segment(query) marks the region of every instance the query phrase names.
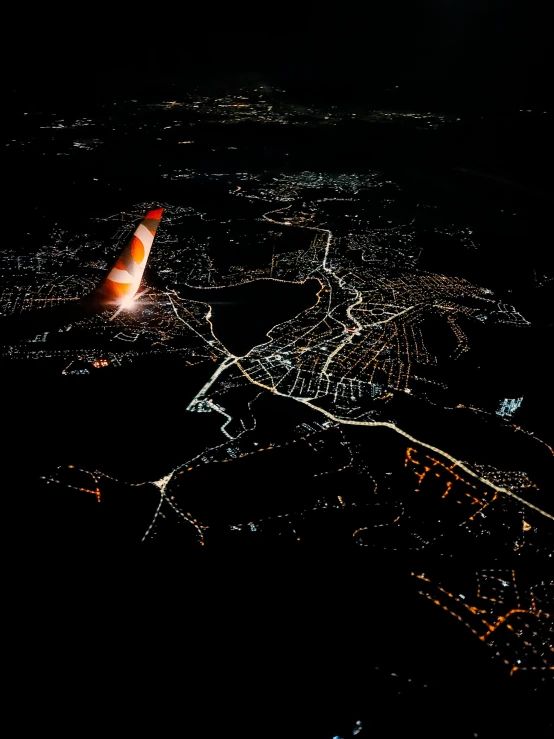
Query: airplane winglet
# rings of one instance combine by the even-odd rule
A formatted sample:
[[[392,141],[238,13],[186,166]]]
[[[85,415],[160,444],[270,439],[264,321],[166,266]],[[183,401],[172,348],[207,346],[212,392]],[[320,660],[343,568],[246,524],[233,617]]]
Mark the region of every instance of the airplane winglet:
[[[94,294],[101,304],[107,306],[121,306],[133,299],[139,289],[143,274],[157,229],[164,212],[164,208],[155,208],[148,211],[107,276],[99,286]]]

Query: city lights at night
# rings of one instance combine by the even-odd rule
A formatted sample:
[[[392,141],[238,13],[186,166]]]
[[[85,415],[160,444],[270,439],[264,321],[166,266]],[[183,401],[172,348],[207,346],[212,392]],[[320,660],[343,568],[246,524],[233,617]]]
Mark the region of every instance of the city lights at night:
[[[2,241],[0,265],[0,358],[4,390],[4,497],[14,558],[38,568],[59,549],[75,569],[60,624],[79,622],[78,662],[61,673],[96,676],[84,693],[94,711],[134,681],[163,691],[132,692],[124,720],[154,705],[156,734],[172,711],[186,736],[284,736],[326,739],[401,736],[492,738],[551,735],[554,652],[554,438],[551,421],[554,272],[549,254],[552,228],[552,126],[546,16],[527,21],[517,3],[433,2],[425,7],[304,10],[290,3],[266,9],[232,6],[247,22],[234,25],[213,9],[186,8],[182,18],[163,6],[143,18],[127,17],[121,33],[103,18],[91,45],[82,29],[56,32],[58,45],[24,38],[9,54],[4,179],[10,185],[9,236]],[[124,602],[136,551],[141,554],[138,605],[118,621],[111,597],[89,595],[88,557],[103,584],[113,575]],[[60,569],[49,565],[48,596],[29,611],[40,618],[56,605],[49,579]],[[104,628],[119,640],[112,653],[101,635]],[[73,589],[85,586],[86,606],[73,601]],[[24,53],[43,61],[17,70]],[[127,638],[131,659],[118,651]],[[170,655],[171,670],[155,662]]]

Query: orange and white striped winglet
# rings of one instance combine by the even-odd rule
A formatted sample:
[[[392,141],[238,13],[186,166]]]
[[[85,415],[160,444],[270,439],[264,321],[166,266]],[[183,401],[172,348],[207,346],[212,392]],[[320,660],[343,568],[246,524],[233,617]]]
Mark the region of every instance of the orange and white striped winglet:
[[[101,302],[106,305],[121,305],[135,296],[139,289],[143,274],[157,229],[164,212],[164,208],[156,208],[148,211],[142,221],[136,229],[131,239],[124,249],[113,267],[99,288],[98,293]]]

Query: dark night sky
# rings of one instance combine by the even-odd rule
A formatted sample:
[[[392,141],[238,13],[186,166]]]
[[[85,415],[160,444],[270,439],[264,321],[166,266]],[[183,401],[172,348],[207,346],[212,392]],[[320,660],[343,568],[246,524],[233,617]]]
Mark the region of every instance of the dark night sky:
[[[419,97],[437,106],[485,104],[499,107],[540,106],[550,108],[549,66],[552,59],[552,11],[546,4],[508,0],[436,0],[404,2],[339,2],[336,6],[286,1],[276,4],[247,3],[231,4],[223,11],[209,4],[174,7],[159,5],[144,13],[132,8],[110,12],[100,6],[79,6],[72,18],[60,17],[49,9],[29,19],[14,19],[3,52],[8,88],[19,96],[48,95],[68,102],[92,96],[116,95],[141,85],[185,85],[198,80],[255,79],[284,85],[303,93],[365,98],[384,86],[398,84],[409,104]]]

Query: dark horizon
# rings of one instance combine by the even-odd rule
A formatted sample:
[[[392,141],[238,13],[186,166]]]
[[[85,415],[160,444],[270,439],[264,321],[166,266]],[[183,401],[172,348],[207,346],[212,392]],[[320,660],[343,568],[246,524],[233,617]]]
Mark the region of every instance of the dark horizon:
[[[463,3],[435,1],[364,8],[342,3],[340,11],[327,17],[313,2],[299,8],[291,2],[278,5],[274,19],[263,19],[255,5],[241,6],[240,15],[228,9],[226,17],[210,8],[193,7],[177,22],[163,11],[151,18],[133,13],[127,18],[114,18],[98,10],[82,23],[69,21],[67,28],[50,16],[34,21],[44,26],[40,35],[15,31],[4,50],[4,64],[8,71],[8,91],[16,106],[47,100],[69,105],[95,100],[109,100],[154,89],[178,92],[200,83],[232,85],[242,82],[286,87],[289,93],[301,97],[320,97],[340,102],[351,100],[392,106],[463,110],[484,106],[488,110],[538,106],[551,110],[550,80],[552,9],[534,8],[519,2],[482,2],[467,0]]]

